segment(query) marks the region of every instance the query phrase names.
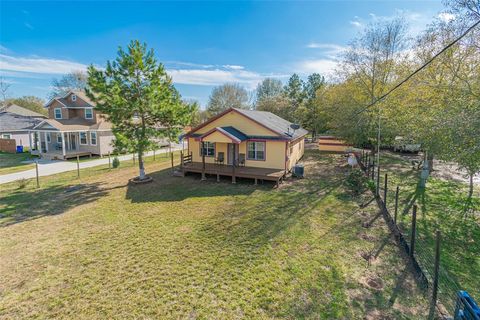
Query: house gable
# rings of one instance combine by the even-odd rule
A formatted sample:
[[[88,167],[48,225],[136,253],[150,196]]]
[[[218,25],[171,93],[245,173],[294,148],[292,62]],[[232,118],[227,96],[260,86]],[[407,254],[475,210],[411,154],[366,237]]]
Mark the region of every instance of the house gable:
[[[272,130],[257,122],[238,112],[233,109],[230,109],[225,112],[215,117],[194,129],[188,135],[195,134],[204,134],[217,127],[225,127],[232,126],[248,136],[256,136],[275,137],[279,137],[280,135]]]

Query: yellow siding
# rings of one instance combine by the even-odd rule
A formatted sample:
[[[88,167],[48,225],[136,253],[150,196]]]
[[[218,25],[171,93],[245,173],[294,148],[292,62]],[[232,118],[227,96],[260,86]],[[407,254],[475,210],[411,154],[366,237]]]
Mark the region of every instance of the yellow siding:
[[[228,143],[232,143],[232,140],[221,133],[217,131],[215,131],[203,139],[205,141],[211,142]]]
[[[266,141],[266,157],[265,161],[250,160],[246,159],[245,165],[252,167],[270,168],[281,169],[285,169],[285,141]],[[194,162],[202,162],[202,158],[200,155],[200,142],[195,140],[194,138],[188,138],[189,152],[192,152]],[[215,143],[215,157],[217,157],[219,152],[224,152],[226,164],[228,156],[227,149],[228,143]],[[238,153],[243,153],[247,158],[247,142],[241,142],[238,149]],[[205,157],[205,163],[214,163],[214,157]]]
[[[207,132],[216,127],[228,126],[232,126],[239,130],[247,135],[268,136],[277,136],[279,135],[249,119],[244,116],[237,113],[237,112],[232,111],[215,120],[194,132],[202,134]]]
[[[289,160],[287,166],[287,170],[291,170],[294,165],[301,159],[304,153],[304,140],[303,138],[288,144],[290,145],[289,146],[288,155]]]

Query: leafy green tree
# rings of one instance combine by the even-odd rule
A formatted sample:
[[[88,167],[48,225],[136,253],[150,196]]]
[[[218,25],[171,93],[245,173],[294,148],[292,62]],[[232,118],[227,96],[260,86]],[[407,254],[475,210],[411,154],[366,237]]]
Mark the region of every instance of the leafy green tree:
[[[321,95],[323,91],[322,89],[325,85],[325,79],[319,73],[314,73],[309,75],[304,85],[304,92],[305,100],[302,105],[298,108],[296,117],[301,123],[304,128],[311,131],[314,138],[317,132],[324,129],[325,124],[321,116],[320,110],[321,104],[319,103],[321,99],[317,99],[317,95]]]
[[[257,104],[262,101],[264,100],[276,98],[284,93],[282,82],[280,80],[271,78],[266,78],[259,84],[258,85],[256,91],[256,99],[255,104]]]
[[[22,107],[30,110],[44,115],[48,115],[48,111],[44,107],[44,102],[45,101],[40,98],[33,96],[24,96],[22,97],[9,99],[5,100],[7,105],[15,104]]]
[[[249,102],[249,96],[247,90],[239,84],[230,84],[228,83],[223,85],[213,88],[212,92],[209,98],[209,101],[207,106],[207,110],[211,116],[218,114],[230,108],[250,109]]]
[[[289,100],[290,104],[287,120],[294,122],[297,122],[296,116],[297,110],[301,105],[304,101],[305,97],[304,86],[304,82],[297,74],[293,74],[289,79],[287,83],[284,88],[285,94]]]
[[[119,48],[117,57],[113,62],[108,61],[105,70],[97,69],[92,65],[88,69],[88,79],[87,94],[96,104],[97,109],[106,114],[108,119],[113,125],[113,131],[116,136],[117,147],[126,148],[138,153],[139,175],[138,179],[142,180],[146,178],[145,173],[143,156],[145,151],[151,149],[156,143],[156,139],[167,136],[171,137],[178,136],[184,125],[188,124],[191,119],[192,109],[189,105],[182,103],[180,96],[166,72],[163,65],[156,60],[153,50],[147,50],[146,44],[142,44],[138,41],[131,41],[126,50]]]

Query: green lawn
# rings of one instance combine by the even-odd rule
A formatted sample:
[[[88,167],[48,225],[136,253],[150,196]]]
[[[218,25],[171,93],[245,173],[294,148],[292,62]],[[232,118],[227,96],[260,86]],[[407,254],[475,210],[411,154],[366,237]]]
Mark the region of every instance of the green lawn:
[[[433,268],[436,229],[440,230],[442,235],[441,250],[441,269],[440,298],[449,309],[453,308],[456,288],[466,290],[478,301],[480,301],[480,189],[476,187],[469,211],[464,210],[468,192],[468,184],[451,180],[446,180],[438,178],[429,178],[426,189],[422,190],[417,187],[420,171],[413,170],[409,162],[398,155],[388,153],[382,155],[382,177],[381,184],[383,188],[383,176],[386,168],[389,175],[390,189],[388,206],[393,214],[394,208],[394,193],[396,186],[400,185],[399,208],[398,218],[400,227],[410,237],[411,216],[412,206],[415,202],[418,206],[417,221],[417,249],[419,262],[433,275]]]
[[[3,186],[0,202],[0,313],[6,318],[61,318],[94,319],[100,318],[225,319],[279,318],[338,319],[421,319],[427,310],[424,294],[417,286],[375,205],[359,206],[369,198],[353,198],[343,189],[343,180],[347,169],[341,156],[320,155],[314,151],[306,151],[305,162],[307,177],[301,180],[289,180],[276,189],[270,184],[256,186],[250,181],[241,181],[233,186],[227,179],[217,184],[212,177],[207,183],[200,181],[199,176],[171,177],[168,159],[147,162],[147,170],[156,179],[152,184],[131,187],[127,182],[136,172],[131,163],[122,163],[123,168],[110,171],[104,167],[82,170],[82,178],[78,181],[69,173],[43,178],[41,189],[35,190],[32,183],[20,191],[15,183]],[[371,221],[369,228],[361,226]],[[368,263],[365,256],[373,257]]]
[[[5,174],[26,170],[34,168],[34,164],[26,164],[20,162],[30,160],[36,158],[31,156],[29,152],[19,153],[10,153],[0,152],[0,175]]]

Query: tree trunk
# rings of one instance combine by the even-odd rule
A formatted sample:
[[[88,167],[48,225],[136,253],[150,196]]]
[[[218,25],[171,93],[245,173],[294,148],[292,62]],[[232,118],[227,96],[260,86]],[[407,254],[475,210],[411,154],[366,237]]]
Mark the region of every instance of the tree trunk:
[[[472,199],[473,195],[473,174],[470,174],[469,177],[469,190],[468,199]]]
[[[143,150],[139,149],[138,154],[139,172],[139,179],[141,180],[145,179],[145,172],[144,165],[143,154]]]
[[[433,168],[433,163],[434,157],[433,153],[427,153],[427,157],[429,173],[432,173],[434,169]]]

